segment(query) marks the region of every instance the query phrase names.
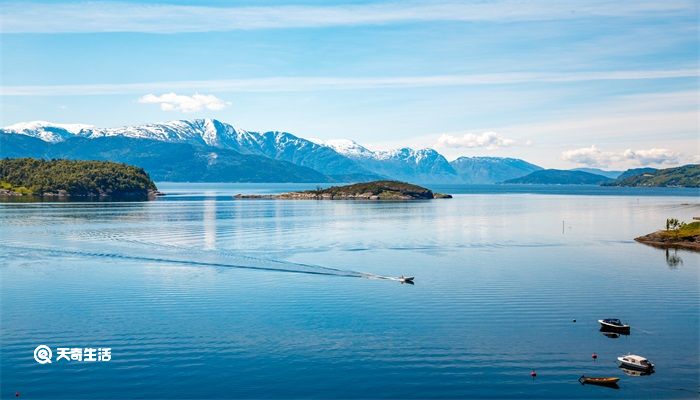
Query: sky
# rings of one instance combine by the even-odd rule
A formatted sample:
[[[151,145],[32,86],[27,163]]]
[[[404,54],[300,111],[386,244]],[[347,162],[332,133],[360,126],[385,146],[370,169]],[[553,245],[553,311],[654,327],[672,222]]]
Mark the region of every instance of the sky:
[[[349,138],[375,150],[408,146],[434,148],[451,160],[461,156],[496,156],[521,158],[547,168],[592,167],[617,170],[642,166],[667,167],[700,161],[699,104],[699,2],[678,0],[621,2],[605,0],[465,1],[295,1],[158,1],[120,2],[0,1],[0,126],[35,120],[113,127],[179,119],[214,118],[251,131],[281,130],[308,138],[332,139]]]

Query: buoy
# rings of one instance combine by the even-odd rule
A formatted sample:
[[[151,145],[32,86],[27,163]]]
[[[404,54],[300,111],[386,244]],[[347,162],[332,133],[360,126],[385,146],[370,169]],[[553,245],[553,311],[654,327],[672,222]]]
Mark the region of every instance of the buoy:
[[[573,319],[573,322],[576,323],[577,322],[576,319]]]
[[[17,391],[15,394],[15,397],[20,397],[20,392]]]
[[[599,356],[595,353],[593,353],[592,356],[593,360],[596,360],[598,357]]]
[[[537,374],[535,370],[532,370],[530,374],[533,379],[537,376]]]

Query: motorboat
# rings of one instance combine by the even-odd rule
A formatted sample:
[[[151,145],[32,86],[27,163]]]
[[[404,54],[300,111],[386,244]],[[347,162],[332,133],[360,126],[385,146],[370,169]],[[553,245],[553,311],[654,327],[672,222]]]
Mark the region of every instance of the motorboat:
[[[630,326],[624,323],[618,319],[603,319],[598,321],[601,326],[601,330],[619,332],[630,332]]]
[[[411,276],[412,277],[407,277],[402,275],[397,279],[402,283],[408,283],[413,284],[413,281],[415,277]]]
[[[642,356],[629,354],[627,355],[618,357],[617,359],[620,367],[624,367],[628,369],[634,369],[642,371],[650,371],[654,370],[654,364]]]
[[[621,379],[616,377],[588,377],[583,375],[577,380],[582,384],[591,384],[596,385],[613,387],[617,387],[617,382]]]

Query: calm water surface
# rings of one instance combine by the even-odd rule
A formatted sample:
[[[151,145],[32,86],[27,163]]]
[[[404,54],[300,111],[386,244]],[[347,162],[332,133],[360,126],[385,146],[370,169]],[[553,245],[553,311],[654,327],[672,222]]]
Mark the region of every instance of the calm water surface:
[[[698,191],[548,187],[510,190],[506,187],[445,187],[436,189],[460,194],[453,199],[419,202],[384,202],[232,200],[232,193],[274,192],[300,188],[294,185],[161,184],[170,195],[153,202],[117,203],[0,203],[0,249],[1,397],[12,398],[18,390],[24,398],[353,398],[697,398],[699,392],[700,254],[683,251],[664,251],[633,242],[634,237],[659,229],[668,216],[686,220],[700,215]],[[39,343],[55,347],[112,347],[112,361],[99,363],[57,362],[40,366],[32,355]],[[616,367],[615,358],[628,352],[644,355],[658,365],[656,374],[632,378]],[[596,319],[615,316],[633,324],[632,335],[613,339],[601,335]],[[579,385],[580,374],[622,377],[619,390]],[[384,279],[367,279],[367,273],[383,276],[416,275],[415,286]]]

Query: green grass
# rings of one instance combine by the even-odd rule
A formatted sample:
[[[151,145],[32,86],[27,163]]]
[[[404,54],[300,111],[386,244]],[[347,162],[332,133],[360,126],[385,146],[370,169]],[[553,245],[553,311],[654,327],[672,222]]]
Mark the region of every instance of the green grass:
[[[700,235],[700,221],[697,221],[686,224],[678,229],[672,230],[668,230],[662,231],[662,235],[667,238],[682,239],[689,239]]]
[[[0,189],[4,189],[7,190],[24,195],[32,195],[33,191],[30,189],[23,186],[15,186],[9,183],[10,182],[0,181]]]

